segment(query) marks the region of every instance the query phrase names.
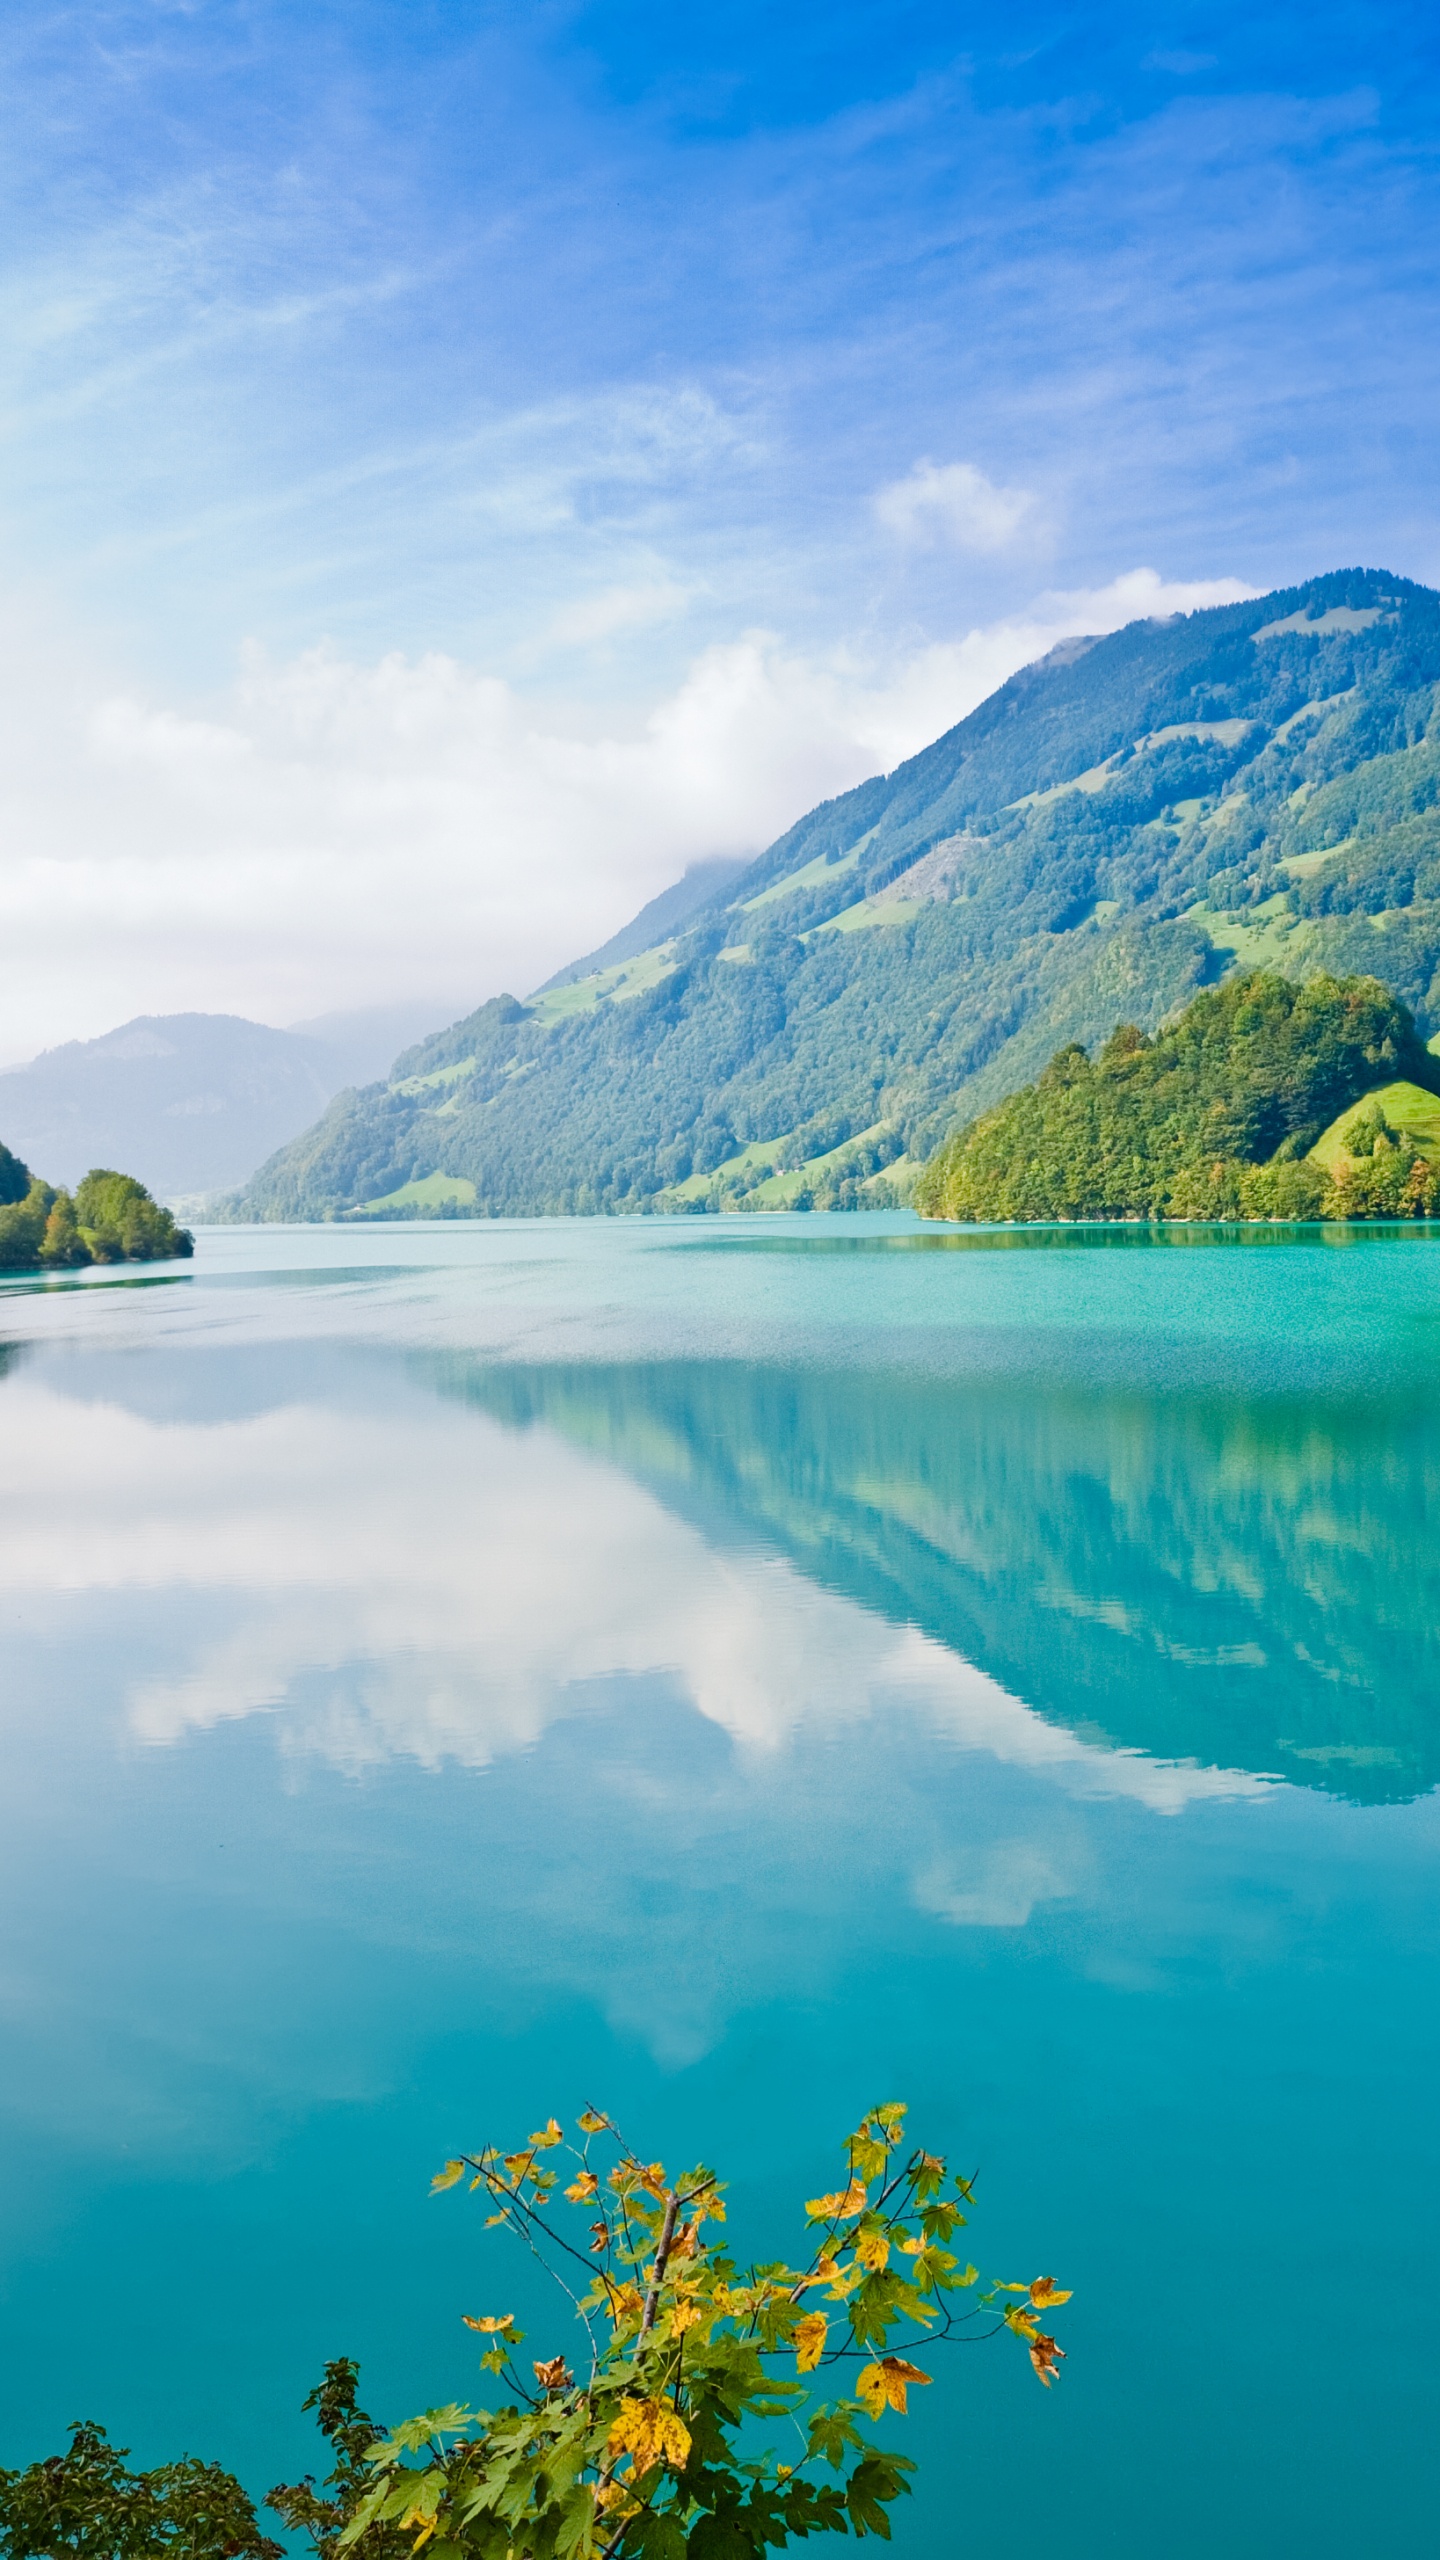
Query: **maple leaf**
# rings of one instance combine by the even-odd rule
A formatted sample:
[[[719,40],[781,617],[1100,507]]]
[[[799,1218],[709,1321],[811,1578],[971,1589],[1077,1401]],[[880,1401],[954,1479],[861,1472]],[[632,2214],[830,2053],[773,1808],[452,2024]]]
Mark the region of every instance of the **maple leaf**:
[[[514,2328],[514,2314],[500,2316],[480,2316],[462,2315],[464,2325],[483,2334],[499,2334]]]
[[[908,2388],[914,2384],[927,2385],[932,2378],[905,2359],[887,2355],[863,2369],[856,2383],[857,2394],[872,2419],[879,2419],[887,2404],[901,2414],[906,2414]]]
[[[852,2179],[846,2189],[807,2201],[805,2208],[807,2216],[813,2219],[850,2219],[864,2210],[869,2190],[862,2182]]]
[[[688,2296],[676,2301],[670,2315],[670,2329],[672,2335],[680,2335],[700,2322],[703,2316],[701,2309],[692,2297]]]
[[[577,2121],[580,2130],[588,2134],[592,2134],[613,2129],[608,2118],[597,2111],[587,2108],[582,2112]]]
[[[1029,2287],[1029,2293],[1032,2304],[1041,2309],[1052,2308],[1070,2301],[1073,2292],[1058,2287],[1053,2277],[1045,2276],[1036,2279]]]
[[[438,2193],[454,2186],[465,2174],[467,2163],[462,2159],[452,2159],[445,2164],[444,2168],[432,2178],[430,2193]]]
[[[533,2368],[537,2381],[542,2389],[547,2392],[564,2390],[572,2384],[573,2378],[562,2353],[547,2361],[535,2360]]]
[[[609,2246],[610,2235],[607,2223],[602,2219],[593,2223],[590,2227],[592,2234],[591,2247],[593,2253],[605,2250]]]
[[[578,2204],[593,2199],[598,2193],[598,2181],[594,2174],[588,2171],[581,2171],[571,2185],[564,2190],[567,2199]]]
[[[803,2373],[815,2370],[823,2352],[828,2332],[828,2321],[824,2313],[814,2312],[807,2315],[797,2323],[794,2335],[798,2371]]]
[[[1058,2362],[1064,2359],[1065,2351],[1059,2348],[1054,2338],[1044,2333],[1038,2333],[1029,2343],[1030,2360],[1037,2376],[1047,2390],[1055,2378]]]
[[[1038,2335],[1038,2325],[1033,2312],[1028,2305],[1007,2305],[1002,2314],[1005,2324],[1017,2335],[1029,2342]]]
[[[613,2463],[630,2454],[637,2478],[659,2462],[676,2469],[682,2467],[690,2452],[691,2433],[669,2404],[657,2398],[641,2400],[626,2396],[611,2427],[607,2443],[607,2459]]]
[[[889,2243],[885,2233],[877,2230],[864,2230],[855,2236],[855,2254],[862,2266],[871,2272],[880,2272],[887,2266],[889,2255]]]
[[[557,2146],[563,2139],[562,2129],[557,2120],[552,2117],[541,2131],[534,2133],[529,2137],[531,2148],[542,2149]]]

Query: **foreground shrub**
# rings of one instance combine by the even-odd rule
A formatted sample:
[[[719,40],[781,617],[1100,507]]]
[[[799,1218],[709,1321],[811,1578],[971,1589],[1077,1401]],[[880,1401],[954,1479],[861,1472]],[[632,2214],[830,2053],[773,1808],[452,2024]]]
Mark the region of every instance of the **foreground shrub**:
[[[511,2154],[489,2148],[451,2160],[433,2184],[439,2192],[467,2182],[494,2207],[487,2221],[519,2238],[556,2279],[574,2307],[569,2336],[527,2365],[510,2311],[462,2315],[483,2344],[479,2364],[511,2394],[500,2408],[434,2407],[384,2436],[358,2405],[355,2363],[337,2358],[308,2402],[334,2455],[329,2476],[273,2489],[265,2504],[322,2559],[426,2560],[754,2560],[811,2534],[890,2535],[889,2506],[907,2490],[914,2465],[871,2432],[933,2379],[904,2349],[933,2355],[952,2342],[1012,2334],[1048,2389],[1064,2356],[1046,2322],[1071,2296],[1050,2277],[986,2285],[950,2244],[965,2225],[973,2188],[936,2154],[903,2145],[904,2107],[874,2108],[847,2143],[840,2185],[806,2204],[802,2262],[739,2263],[724,2244],[725,2190],[703,2166],[675,2177],[632,2152],[606,2117],[587,2109],[570,2146],[554,2118]],[[285,2560],[238,2483],[219,2467],[188,2459],[137,2475],[98,2425],[76,2425],[68,2453],[0,2475],[0,2553],[4,2560]],[[784,2429],[785,2460],[765,2442],[772,2423]]]
[[[930,2353],[955,2338],[1012,2332],[1047,2388],[1063,2355],[1044,2319],[1070,2296],[1049,2278],[986,2286],[948,2245],[964,2225],[972,2186],[925,2149],[902,2150],[903,2106],[873,2109],[848,2142],[841,2185],[806,2204],[807,2246],[801,2262],[740,2265],[723,2244],[724,2189],[703,2166],[676,2177],[632,2153],[606,2117],[587,2111],[571,2147],[554,2119],[513,2154],[487,2148],[447,2163],[436,2188],[468,2182],[495,2208],[489,2219],[522,2239],[572,2296],[579,2349],[551,2350],[522,2369],[520,2333],[510,2312],[466,2315],[486,2343],[481,2367],[504,2378],[513,2396],[500,2409],[434,2408],[401,2427],[369,2457],[377,2478],[338,2543],[365,2556],[377,2526],[410,2530],[443,2560],[758,2560],[772,2548],[819,2533],[889,2534],[888,2506],[908,2488],[912,2462],[876,2442],[870,2429],[933,2379],[902,2347]],[[789,2459],[767,2449],[762,2430],[782,2423]],[[809,2378],[844,2374],[851,2389],[832,2396]],[[583,2225],[567,2237],[562,2202]]]

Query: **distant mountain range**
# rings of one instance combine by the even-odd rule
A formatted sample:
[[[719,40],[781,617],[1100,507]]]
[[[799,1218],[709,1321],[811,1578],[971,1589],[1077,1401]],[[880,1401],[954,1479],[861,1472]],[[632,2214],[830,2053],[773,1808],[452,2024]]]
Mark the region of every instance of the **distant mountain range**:
[[[429,1009],[414,1004],[327,1015],[285,1031],[226,1015],[189,1014],[138,1017],[96,1040],[69,1042],[0,1075],[0,1139],[48,1180],[72,1188],[92,1166],[116,1167],[135,1174],[159,1199],[193,1205],[209,1193],[233,1188],[278,1147],[301,1132],[343,1087],[370,1084],[429,1020]]]

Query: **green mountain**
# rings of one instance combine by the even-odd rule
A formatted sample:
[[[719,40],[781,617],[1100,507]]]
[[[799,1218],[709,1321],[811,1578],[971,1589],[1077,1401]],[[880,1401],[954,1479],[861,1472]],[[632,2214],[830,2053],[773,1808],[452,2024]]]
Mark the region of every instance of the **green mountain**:
[[[1357,1154],[1372,1158],[1363,1213],[1432,1214],[1440,1185],[1423,1151],[1381,1118],[1354,1116],[1353,1107],[1383,1091],[1414,1096],[1422,1112],[1440,1090],[1440,1064],[1420,1043],[1409,1011],[1373,979],[1314,976],[1301,984],[1259,970],[1194,998],[1175,1023],[1151,1039],[1131,1024],[1118,1028],[1093,1062],[1079,1046],[1060,1050],[1039,1079],[956,1133],[929,1161],[916,1188],[916,1207],[944,1219],[987,1222],[1109,1218],[1350,1215]],[[1337,1119],[1348,1140],[1343,1166],[1330,1129]],[[1331,1137],[1328,1166],[1311,1160],[1311,1150]],[[1369,1197],[1378,1172],[1395,1196]]]
[[[1123,1018],[1151,1032],[1199,989],[1257,963],[1288,976],[1370,974],[1397,992],[1427,1035],[1440,1025],[1440,594],[1385,573],[1352,570],[1257,600],[1064,643],[916,758],[817,809],[653,944],[519,1002],[502,996],[400,1057],[387,1083],[339,1096],[316,1127],[275,1155],[231,1203],[237,1217],[304,1218],[370,1213],[520,1214],[860,1202],[897,1196],[949,1131],[1032,1080],[1063,1044],[1095,1045]]]

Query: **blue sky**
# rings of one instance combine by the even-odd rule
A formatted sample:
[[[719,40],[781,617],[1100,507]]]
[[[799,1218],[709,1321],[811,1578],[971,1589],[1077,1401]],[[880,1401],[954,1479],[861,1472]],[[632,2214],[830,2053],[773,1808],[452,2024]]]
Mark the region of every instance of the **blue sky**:
[[[700,852],[761,842],[812,799],[920,743],[1059,628],[1125,617],[1143,566],[1180,602],[1356,561],[1438,576],[1436,23],[1417,6],[1239,9],[605,6],[91,4],[45,7],[4,9],[0,511],[11,715],[20,752],[0,920],[27,963],[7,1052],[154,1004],[221,1003],[274,1018],[419,987],[470,996],[568,955]],[[415,936],[335,931],[336,881],[359,878],[380,914],[387,794]],[[413,736],[440,721],[447,801],[426,811]],[[68,919],[67,971],[34,968]],[[193,780],[207,755],[251,795]],[[295,883],[290,941],[276,928],[276,888]]]

